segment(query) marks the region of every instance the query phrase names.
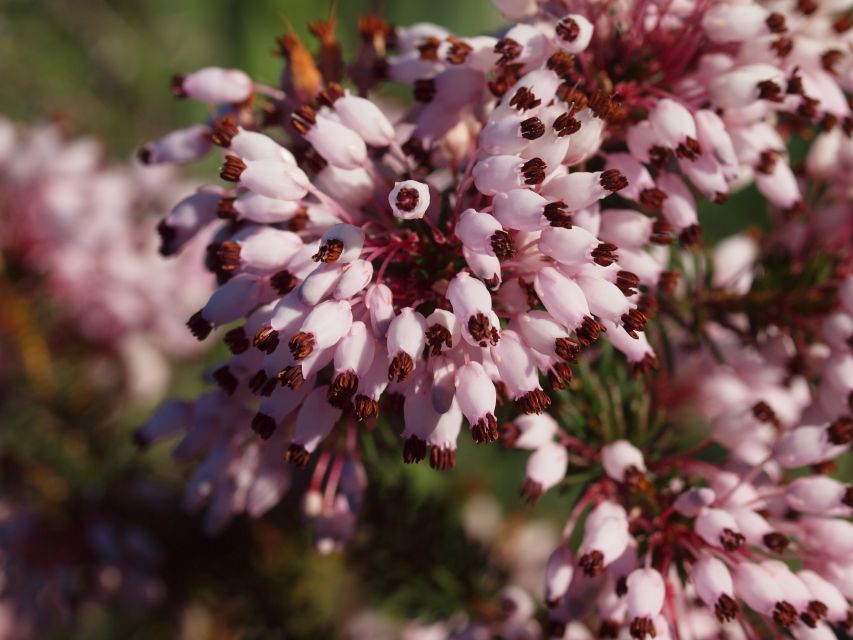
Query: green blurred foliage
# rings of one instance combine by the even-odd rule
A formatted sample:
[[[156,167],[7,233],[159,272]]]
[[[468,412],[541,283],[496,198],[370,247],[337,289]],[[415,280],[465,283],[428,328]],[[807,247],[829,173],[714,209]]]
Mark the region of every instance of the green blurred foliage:
[[[288,21],[307,45],[314,47],[305,23],[327,17],[332,7],[331,0],[180,0],[1,0],[0,13],[0,112],[23,121],[56,116],[66,119],[75,131],[98,135],[118,155],[128,155],[143,141],[203,116],[200,105],[174,100],[168,91],[171,75],[210,65],[243,68],[259,81],[276,84],[282,61],[273,55],[275,37],[286,32]],[[488,0],[337,0],[338,33],[346,54],[356,45],[356,17],[377,10],[391,22],[401,24],[423,21],[438,22],[466,35],[494,29],[501,21]]]

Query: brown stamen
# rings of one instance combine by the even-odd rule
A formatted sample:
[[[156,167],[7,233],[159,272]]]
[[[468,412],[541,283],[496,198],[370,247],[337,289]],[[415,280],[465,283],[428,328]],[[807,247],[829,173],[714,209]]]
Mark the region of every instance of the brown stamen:
[[[770,532],[763,536],[762,541],[767,548],[778,554],[782,554],[788,546],[790,542],[787,536],[778,532]]]
[[[480,346],[486,348],[489,344],[494,345],[499,341],[500,337],[498,330],[493,327],[489,318],[484,313],[477,313],[469,318],[467,326],[469,333]]]
[[[659,368],[659,362],[655,355],[648,353],[643,356],[643,358],[638,362],[633,363],[632,368],[632,373],[636,376],[646,375]]]
[[[466,61],[468,56],[474,50],[469,44],[454,36],[450,36],[446,39],[450,44],[446,56],[448,63],[456,65],[462,64]]]
[[[241,249],[238,243],[231,241],[226,241],[216,245],[211,245],[212,252],[215,263],[220,271],[233,271],[239,268],[241,264]]]
[[[285,460],[290,463],[300,468],[304,468],[309,463],[310,455],[307,451],[304,446],[300,444],[292,443],[285,454]]]
[[[832,49],[822,54],[820,58],[822,67],[831,74],[836,75],[838,72],[836,67],[840,63],[844,56],[844,53],[840,50],[836,49]]]
[[[226,115],[214,122],[208,135],[210,141],[214,144],[225,148],[229,147],[233,138],[239,133],[239,129],[232,115]]]
[[[758,83],[757,87],[759,91],[759,98],[762,99],[773,102],[782,102],[784,98],[784,94],[781,87],[773,81],[769,80],[765,80]]]
[[[562,49],[552,54],[546,63],[546,67],[554,72],[558,76],[565,79],[569,77],[574,69],[574,57]]]
[[[232,396],[237,387],[239,381],[231,372],[229,367],[226,365],[214,371],[211,376],[214,381],[227,395]]]
[[[233,197],[223,197],[219,202],[217,208],[217,216],[222,219],[232,220],[236,220],[238,216],[238,213],[234,205],[236,199]]]
[[[405,187],[399,190],[395,201],[397,208],[405,212],[410,212],[414,210],[418,204],[419,200],[419,193],[415,188]]]
[[[627,179],[619,170],[613,169],[602,171],[599,181],[601,186],[609,191],[613,192],[618,191],[627,187],[629,183]]]
[[[640,618],[635,618],[631,621],[630,628],[630,633],[632,637],[640,640],[644,640],[647,635],[653,638],[656,637],[656,630],[653,621],[647,617]]]
[[[565,17],[556,24],[555,31],[559,37],[568,42],[574,42],[580,34],[580,27],[577,22],[577,21],[570,17]]]
[[[524,179],[524,183],[531,186],[540,184],[545,180],[547,164],[541,159],[537,157],[529,160],[524,163],[521,168],[521,172]]]
[[[256,372],[248,382],[248,386],[251,391],[256,394],[260,392],[266,382],[268,378],[264,370],[262,369]]]
[[[520,495],[525,498],[526,502],[531,504],[537,502],[544,492],[544,488],[542,484],[529,478],[525,478],[520,491]]]
[[[785,32],[787,30],[785,18],[783,14],[776,12],[772,12],[765,21],[767,27],[771,32],[776,34]]]
[[[515,400],[516,407],[525,414],[539,414],[546,410],[551,405],[551,399],[542,389],[536,389],[528,392]]]
[[[417,47],[419,53],[419,57],[421,60],[434,61],[438,60],[438,52],[441,42],[438,38],[431,36],[425,38]]]
[[[255,348],[269,355],[275,351],[279,344],[279,336],[278,331],[274,330],[271,326],[264,326],[255,335],[252,343]]]
[[[419,79],[414,82],[413,91],[414,99],[419,102],[430,103],[435,95],[437,90],[433,79]]]
[[[409,464],[420,462],[426,458],[427,445],[426,441],[414,435],[411,435],[404,441],[403,454],[404,463]]]
[[[552,389],[555,391],[562,390],[568,388],[573,378],[573,372],[568,364],[561,362],[553,364],[551,368],[547,371],[547,376]]]
[[[551,227],[572,229],[572,218],[568,211],[567,205],[561,201],[547,203],[543,209],[543,216],[548,220]]]
[[[580,346],[574,341],[566,337],[564,337],[555,339],[555,354],[561,359],[572,362],[577,362],[577,357],[580,351]]]
[[[615,285],[627,296],[631,296],[636,294],[640,283],[639,278],[636,274],[628,271],[620,270],[617,274]]]
[[[289,365],[277,374],[277,378],[286,386],[292,390],[298,389],[305,380],[303,376],[301,366],[297,365]]]
[[[776,603],[772,616],[774,621],[781,626],[787,628],[793,626],[797,621],[797,612],[794,606],[784,600]]]
[[[353,414],[358,422],[363,422],[369,418],[378,416],[379,410],[379,405],[375,400],[364,395],[357,395],[353,404]]]
[[[607,330],[602,325],[592,318],[588,316],[584,318],[584,319],[581,325],[576,331],[578,342],[584,349],[597,340],[600,334]]]
[[[434,324],[426,330],[426,340],[432,356],[436,356],[440,354],[443,348],[451,348],[452,344],[452,334],[446,327],[440,324]]]
[[[213,325],[202,316],[202,311],[197,312],[188,320],[187,325],[192,334],[200,341],[205,339],[210,334],[213,329]]]
[[[262,439],[266,440],[270,438],[274,432],[277,426],[275,419],[268,415],[258,412],[253,418],[251,424],[252,430],[259,435]]]
[[[829,426],[827,431],[829,440],[833,445],[842,446],[849,444],[853,441],[853,420],[849,417],[843,417],[837,419]]]
[[[388,369],[388,376],[389,380],[395,380],[398,382],[403,382],[409,377],[414,367],[414,362],[411,356],[407,352],[400,351],[395,356],[391,362]]]
[[[477,444],[484,444],[497,441],[499,437],[496,418],[493,414],[488,414],[482,418],[475,424],[471,426],[471,430],[473,439]]]
[[[289,341],[289,347],[293,355],[296,360],[302,360],[312,353],[316,341],[314,335],[306,332],[299,332],[292,337]]]
[[[495,255],[500,261],[504,261],[513,257],[516,251],[509,232],[500,230],[502,231],[497,231],[491,236],[490,243]]]
[[[432,447],[430,454],[430,467],[437,470],[449,470],[454,468],[456,464],[456,453],[454,449],[446,448]]]
[[[281,271],[277,272],[270,277],[270,285],[281,295],[285,295],[294,289],[300,281],[286,269]]]
[[[344,248],[344,244],[341,240],[335,239],[330,239],[320,246],[317,252],[312,256],[312,260],[316,262],[328,263],[332,263],[338,260],[343,252]]]
[[[249,340],[244,327],[238,327],[228,331],[224,336],[223,340],[231,353],[236,355],[245,352],[250,346]]]
[[[716,617],[721,624],[733,620],[737,615],[739,608],[737,603],[733,598],[726,594],[722,594],[717,601],[714,607],[714,612]]]
[[[701,228],[697,223],[684,229],[679,236],[682,243],[687,246],[695,246],[700,243],[702,236]]]
[[[604,567],[603,563],[604,557],[600,551],[594,550],[581,556],[578,563],[584,574],[589,577],[600,575]]]
[[[684,142],[680,143],[676,149],[676,156],[679,158],[688,159],[692,161],[696,160],[703,152],[699,143],[695,138],[687,137]]]
[[[500,66],[505,65],[519,57],[522,51],[522,46],[516,41],[510,38],[502,38],[495,43],[494,52],[500,55],[500,57],[496,63]]]
[[[528,87],[520,87],[511,99],[509,104],[520,111],[528,110],[538,106],[542,103]]]
[[[616,246],[610,243],[602,242],[591,252],[591,256],[596,264],[606,267],[614,263],[617,259]]]
[[[719,537],[720,543],[726,551],[734,551],[745,543],[745,538],[742,534],[727,528],[722,531]]]
[[[581,129],[581,123],[569,112],[565,112],[556,118],[553,124],[553,128],[557,133],[558,137],[562,137],[573,134]]]
[[[633,338],[638,338],[637,333],[643,331],[648,320],[644,314],[637,309],[631,309],[621,317],[624,330]]]
[[[238,182],[242,173],[246,170],[247,166],[243,160],[233,155],[227,155],[220,172],[220,177],[224,180],[232,182]]]
[[[523,120],[520,125],[520,130],[522,137],[528,140],[534,140],[543,136],[545,132],[545,126],[539,118],[534,116]]]

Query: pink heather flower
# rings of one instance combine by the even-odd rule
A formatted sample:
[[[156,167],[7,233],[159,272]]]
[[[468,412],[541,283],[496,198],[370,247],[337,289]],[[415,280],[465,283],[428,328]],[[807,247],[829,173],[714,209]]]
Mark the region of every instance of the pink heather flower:
[[[621,440],[612,443],[604,447],[601,452],[602,461],[605,471],[609,477],[618,482],[625,482],[630,474],[642,474],[646,469],[642,452],[627,441]]]
[[[626,581],[627,591],[627,605],[631,636],[642,639],[648,636],[653,637],[657,636],[654,620],[663,608],[665,593],[665,586],[663,578],[655,569],[638,569],[629,574]]]
[[[395,217],[404,220],[421,219],[425,215],[430,203],[429,185],[412,180],[406,180],[395,183],[394,187],[389,194],[388,200]]]
[[[555,548],[549,557],[546,566],[546,573],[545,577],[546,589],[545,599],[549,606],[554,607],[569,589],[574,573],[574,559],[568,546],[562,545]]]
[[[253,92],[253,84],[251,78],[242,71],[234,69],[229,70],[217,67],[207,67],[183,76],[174,76],[172,83],[172,92],[179,97],[186,97],[203,102],[215,104],[245,102]]]
[[[554,443],[546,443],[534,451],[528,460],[522,492],[531,501],[535,501],[544,493],[558,484],[564,477],[568,468],[568,453],[565,447]]]
[[[217,118],[148,145],[149,161],[187,161],[221,147],[227,188],[195,197],[164,223],[166,253],[176,253],[197,230],[217,225],[208,263],[221,287],[189,325],[202,338],[223,323],[237,323],[223,336],[233,356],[211,377],[220,388],[142,430],[162,436],[183,432],[179,454],[203,458],[188,493],[216,525],[247,508],[254,474],[249,449],[313,468],[307,503],[322,550],[337,549],[353,531],[359,492],[345,487],[340,475],[359,459],[359,425],[382,414],[399,414],[403,460],[452,469],[463,421],[478,444],[499,440],[530,452],[522,491],[531,499],[560,484],[576,462],[584,484],[548,573],[549,631],[584,636],[574,619],[597,624],[592,637],[683,637],[720,635],[723,621],[745,636],[788,630],[801,638],[849,623],[833,588],[849,601],[853,593],[847,487],[809,502],[813,487],[794,485],[786,470],[815,464],[821,473],[853,443],[851,420],[853,283],[846,254],[853,229],[850,208],[849,28],[842,7],[828,3],[673,3],[573,4],[569,15],[549,1],[501,0],[495,4],[515,23],[494,37],[459,38],[429,23],[396,30],[387,55],[365,43],[351,71],[352,95],[318,67],[287,65],[280,90],[253,83],[254,104],[224,104]],[[753,184],[767,203],[774,231],[764,239],[734,239],[714,252],[690,251],[702,242],[698,210]],[[500,620],[468,628],[506,637],[539,637],[534,601],[522,590],[506,588]],[[637,375],[662,369],[652,388],[632,396],[628,380],[601,377],[587,365],[599,353],[609,360],[612,346]],[[668,437],[676,414],[658,411],[689,408],[708,426],[708,438],[680,455]],[[380,67],[391,81],[412,86],[413,100],[394,118],[371,94]],[[791,166],[787,148],[794,131],[821,132],[803,168]],[[827,583],[805,580],[778,563],[796,560]],[[817,255],[827,259],[820,286],[805,286]],[[287,484],[284,474],[266,483],[264,509]],[[762,279],[781,263],[787,266],[783,284]],[[560,399],[560,424],[546,414]],[[659,324],[646,332],[647,322],[660,310]]]

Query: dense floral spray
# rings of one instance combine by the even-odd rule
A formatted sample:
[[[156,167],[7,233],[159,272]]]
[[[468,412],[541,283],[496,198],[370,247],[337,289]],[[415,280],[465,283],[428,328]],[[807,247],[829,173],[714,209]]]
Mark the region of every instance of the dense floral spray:
[[[219,329],[232,357],[209,374],[216,388],[195,401],[170,401],[138,434],[144,444],[180,432],[179,456],[203,458],[186,492],[189,506],[208,504],[207,524],[218,530],[238,511],[257,516],[275,504],[290,484],[289,465],[314,469],[304,504],[322,550],[340,547],[352,532],[366,480],[359,445],[379,425],[398,424],[403,460],[451,470],[462,428],[480,445],[494,442],[531,451],[521,492],[531,501],[568,479],[585,484],[546,568],[548,614],[538,617],[526,593],[510,586],[495,635],[536,638],[542,627],[559,638],[612,637],[656,638],[769,637],[784,630],[800,638],[822,638],[851,625],[853,559],[850,487],[824,474],[853,441],[853,279],[848,276],[851,226],[851,8],[848,2],[651,2],[495,0],[512,25],[495,36],[459,37],[432,23],[394,29],[375,15],[359,20],[361,46],[351,65],[344,64],[330,23],[311,26],[324,36],[315,58],[292,32],[277,41],[285,63],[279,88],[257,84],[241,71],[208,68],[173,79],[174,94],[212,104],[213,117],[144,145],[140,157],[150,164],[190,162],[212,152],[222,154],[221,185],[203,188],[180,202],[159,226],[164,255],[176,254],[199,232],[213,233],[205,261],[221,285],[187,324],[200,341]],[[723,217],[727,196],[752,184],[767,204],[774,231],[760,240],[740,235],[705,253],[697,206],[707,202]],[[671,445],[686,407],[712,425],[709,436],[687,451]],[[621,352],[637,378],[591,379],[610,346]],[[404,109],[378,93],[383,83],[411,86],[414,101]],[[817,136],[803,168],[790,162],[788,140]],[[604,411],[612,411],[619,429],[602,429]],[[813,471],[795,479],[787,470],[811,466]]]

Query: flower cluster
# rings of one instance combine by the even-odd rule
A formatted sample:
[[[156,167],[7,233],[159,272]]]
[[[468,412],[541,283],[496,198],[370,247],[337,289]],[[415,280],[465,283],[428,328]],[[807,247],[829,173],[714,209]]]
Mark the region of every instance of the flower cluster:
[[[277,41],[286,63],[280,88],[261,85],[239,71],[211,67],[173,79],[174,93],[215,106],[213,117],[145,145],[140,157],[150,164],[190,162],[219,147],[226,186],[205,187],[179,203],[159,225],[163,254],[178,253],[197,233],[213,233],[205,261],[221,285],[187,324],[199,340],[225,325],[231,359],[209,375],[219,389],[191,402],[171,402],[138,433],[145,444],[185,430],[179,453],[204,457],[187,494],[194,507],[209,501],[208,519],[215,529],[237,511],[257,515],[274,505],[291,481],[281,459],[303,468],[316,459],[305,508],[325,549],[336,548],[351,532],[365,486],[358,439],[381,413],[400,425],[404,461],[453,468],[463,423],[476,443],[502,442],[530,452],[522,493],[531,501],[563,482],[572,464],[584,470],[585,488],[546,567],[550,630],[560,637],[570,621],[589,616],[599,637],[710,637],[725,632],[754,638],[775,623],[802,637],[826,637],[830,625],[849,626],[851,558],[850,488],[826,476],[793,480],[783,470],[825,464],[851,447],[853,280],[848,276],[851,227],[851,12],[845,2],[554,2],[495,0],[514,25],[497,36],[459,37],[432,23],[394,29],[373,15],[359,21],[362,45],[352,65],[344,65],[330,23],[312,24],[322,43],[315,60],[292,32]],[[639,377],[654,375],[663,348],[671,378],[689,380],[679,398],[663,398],[664,374],[649,384],[643,420],[676,429],[661,413],[694,400],[712,435],[694,450],[674,454],[661,442],[601,431],[575,436],[548,413],[575,402],[584,422],[601,425],[600,404],[580,402],[575,375],[598,356],[597,340],[619,350]],[[776,229],[761,246],[749,236],[731,238],[710,261],[702,259],[698,203],[717,204],[750,184],[766,199]],[[412,88],[414,103],[404,111],[371,93],[383,78]],[[818,134],[803,170],[792,168],[787,142]],[[509,608],[524,629],[535,608],[519,596]],[[783,249],[792,266],[779,283],[769,258]],[[647,337],[646,325],[659,312],[662,341],[656,351]],[[704,459],[709,447],[721,447],[723,462]],[[794,573],[784,560],[804,560],[804,568]]]
[[[0,248],[9,279],[21,278],[25,287],[35,286],[55,308],[63,327],[55,342],[60,344],[76,333],[110,360],[123,363],[127,388],[132,396],[160,399],[168,379],[168,358],[194,356],[201,351],[183,330],[184,315],[210,292],[214,281],[200,263],[205,243],[201,240],[174,264],[164,263],[152,239],[150,215],[187,187],[171,170],[148,171],[137,166],[107,165],[101,148],[92,138],[69,141],[58,124],[26,128],[0,119]]]

